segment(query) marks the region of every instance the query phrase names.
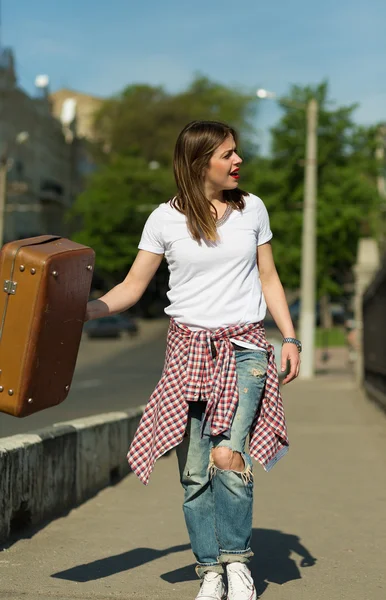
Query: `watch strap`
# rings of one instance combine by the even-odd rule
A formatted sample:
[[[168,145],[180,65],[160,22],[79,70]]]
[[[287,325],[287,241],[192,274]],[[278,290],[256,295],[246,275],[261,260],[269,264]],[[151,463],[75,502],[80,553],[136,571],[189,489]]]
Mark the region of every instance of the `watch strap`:
[[[298,339],[290,337],[283,338],[282,345],[285,343],[292,343],[296,345],[299,351],[300,352],[301,352],[302,346],[301,342]]]

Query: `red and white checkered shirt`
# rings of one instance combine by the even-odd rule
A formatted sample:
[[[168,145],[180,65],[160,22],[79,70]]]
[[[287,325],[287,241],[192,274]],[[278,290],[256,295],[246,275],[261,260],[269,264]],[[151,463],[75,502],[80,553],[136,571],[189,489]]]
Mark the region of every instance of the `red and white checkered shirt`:
[[[230,431],[238,400],[238,391],[235,354],[231,340],[250,342],[266,350],[268,354],[268,363],[265,389],[260,408],[251,427],[249,447],[250,455],[261,463],[267,472],[288,450],[288,440],[283,406],[273,348],[266,340],[263,322],[248,325],[220,328],[213,332],[209,330],[193,331],[171,319],[167,340],[165,363],[163,373],[146,407],[127,456],[131,468],[143,483],[147,484],[156,460],[182,441],[188,420],[189,402],[207,399],[205,419],[210,425],[210,434],[216,436]],[[211,344],[215,345],[217,356],[214,362],[211,351]]]

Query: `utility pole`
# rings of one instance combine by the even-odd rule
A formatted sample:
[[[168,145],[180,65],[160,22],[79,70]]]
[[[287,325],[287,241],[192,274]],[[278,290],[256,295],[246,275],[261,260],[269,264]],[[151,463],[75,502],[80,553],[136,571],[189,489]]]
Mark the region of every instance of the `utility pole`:
[[[301,379],[311,379],[314,375],[315,315],[316,283],[316,215],[317,165],[317,144],[318,104],[316,99],[311,99],[307,105],[307,131],[304,192],[302,243],[301,270],[301,302],[300,325],[300,337],[303,347],[300,375]]]
[[[315,316],[316,282],[316,240],[317,186],[317,136],[319,107],[316,99],[312,98],[307,104],[296,102],[283,102],[285,105],[300,109],[306,109],[306,155],[304,175],[303,227],[302,232],[301,267],[301,295],[300,300],[301,304],[300,321],[300,338],[303,347],[302,360],[302,365],[299,376],[304,379],[311,379],[314,375]],[[256,92],[257,97],[263,99],[276,99],[276,94],[260,87]]]

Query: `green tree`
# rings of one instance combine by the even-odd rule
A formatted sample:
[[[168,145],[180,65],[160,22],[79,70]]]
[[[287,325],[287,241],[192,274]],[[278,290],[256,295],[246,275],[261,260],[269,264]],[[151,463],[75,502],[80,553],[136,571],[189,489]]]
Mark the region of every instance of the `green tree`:
[[[152,209],[172,195],[173,188],[172,175],[169,169],[159,168],[151,170],[147,161],[140,157],[115,155],[107,165],[102,166],[91,176],[87,188],[78,198],[71,212],[71,219],[81,221],[81,228],[72,236],[76,241],[92,247],[96,253],[96,264],[99,273],[112,283],[123,276],[132,263],[136,255],[139,236],[148,215]]]
[[[376,191],[375,128],[358,127],[352,119],[356,106],[334,108],[329,100],[327,82],[315,88],[293,86],[288,97],[282,100],[281,105],[284,113],[278,125],[272,129],[273,140],[271,160],[257,159],[247,167],[248,188],[262,196],[268,208],[274,233],[274,249],[276,262],[284,285],[290,288],[297,288],[300,282],[301,242],[305,146],[306,133],[305,111],[299,108],[315,96],[319,104],[318,153],[317,224],[317,255],[318,295],[339,295],[342,290],[342,283],[355,262],[358,240],[361,235],[374,233],[379,198]]]
[[[164,165],[171,165],[174,145],[179,132],[188,122],[198,119],[210,119],[223,121],[231,124],[239,130],[245,142],[244,150],[248,155],[253,151],[251,137],[253,118],[257,103],[252,95],[211,81],[204,77],[197,77],[185,91],[174,95],[168,93],[161,87],[154,87],[147,85],[129,85],[122,93],[111,99],[106,101],[96,116],[95,125],[98,141],[95,147],[95,156],[99,162],[108,162],[110,154],[131,155],[133,151],[148,161],[156,161]]]

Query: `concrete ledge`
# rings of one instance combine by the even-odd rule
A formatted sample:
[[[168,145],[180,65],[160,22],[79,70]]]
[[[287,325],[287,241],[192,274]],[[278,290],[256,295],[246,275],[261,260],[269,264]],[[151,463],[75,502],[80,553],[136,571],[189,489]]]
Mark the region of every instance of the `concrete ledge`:
[[[0,439],[0,542],[4,542],[11,534],[29,525],[35,525],[42,521],[58,515],[82,502],[101,489],[117,481],[129,472],[126,455],[143,412],[144,406],[132,410],[102,414],[86,418],[55,424],[50,427],[28,434],[23,434]]]

